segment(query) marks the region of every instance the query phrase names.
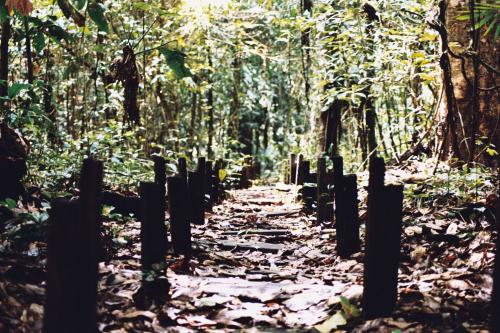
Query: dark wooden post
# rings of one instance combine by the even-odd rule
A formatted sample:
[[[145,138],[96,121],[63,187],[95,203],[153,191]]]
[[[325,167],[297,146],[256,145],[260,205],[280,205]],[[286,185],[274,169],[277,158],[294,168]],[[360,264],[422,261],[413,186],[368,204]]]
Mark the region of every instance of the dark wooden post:
[[[188,203],[189,207],[188,214],[189,221],[194,224],[201,225],[205,224],[205,196],[203,191],[204,185],[203,187],[204,179],[203,174],[199,172],[188,172]]]
[[[167,241],[167,235],[165,223],[165,187],[161,184],[149,182],[141,182],[139,189],[141,204],[141,259],[143,274],[143,285],[147,296],[164,299],[168,292],[168,283],[165,276],[165,258],[168,246]]]
[[[343,178],[339,195],[336,201],[336,219],[337,241],[337,253],[342,258],[348,258],[353,254],[360,251],[359,222],[359,216],[357,198],[357,179],[356,175],[346,175]]]
[[[219,202],[219,194],[220,186],[219,171],[221,168],[221,162],[220,160],[216,160],[214,164],[213,174],[212,177],[212,181],[211,196],[214,204]]]
[[[326,206],[329,198],[327,186],[326,167],[326,160],[323,156],[317,160],[317,204],[317,224],[322,224],[326,219]]]
[[[90,322],[95,323],[97,319],[97,311],[96,307],[97,297],[98,271],[98,262],[104,251],[100,239],[100,233],[102,204],[103,166],[103,162],[90,158],[86,158],[83,162],[80,178],[80,188],[81,222],[80,241],[81,251],[80,265],[85,267],[82,272],[84,284],[81,286],[82,290],[81,296],[82,308],[81,307],[82,315]]]
[[[187,185],[187,176],[188,176],[186,159],[184,157],[180,157],[179,159],[178,157],[178,173],[181,178],[185,180],[185,181]]]
[[[397,299],[397,281],[400,251],[400,243],[402,223],[403,186],[384,186],[385,165],[382,158],[373,157],[370,162],[370,171],[368,193],[368,218],[366,228],[364,279],[363,308],[364,316],[368,319],[387,316],[391,314],[395,307]]]
[[[332,179],[333,185],[332,198],[334,209],[334,213],[335,219],[337,219],[337,215],[338,199],[341,195],[342,190],[343,172],[343,158],[337,155],[332,157],[333,167],[333,172]]]
[[[246,175],[247,179],[252,180],[254,172],[253,171],[253,161],[252,163],[253,158],[250,156],[244,158],[244,165],[246,168]]]
[[[294,177],[294,184],[298,185],[302,185],[303,184],[299,184],[299,180],[303,180],[303,173],[300,166],[302,163],[303,159],[303,155],[301,154],[299,154],[296,161],[296,171]]]
[[[288,184],[295,184],[296,176],[296,166],[297,166],[296,162],[296,158],[297,158],[296,154],[291,153],[289,156],[289,170],[288,180]]]
[[[212,194],[213,180],[212,181],[213,173],[213,162],[211,161],[206,161],[205,168],[204,186],[206,202],[205,209],[211,211],[213,207],[213,198]]]
[[[500,332],[500,228],[497,228],[496,252],[495,259],[495,266],[493,276],[493,287],[491,299],[491,317],[490,332],[495,333]],[[500,220],[500,204],[497,203],[495,213],[497,224]]]
[[[188,192],[184,180],[179,177],[167,177],[168,197],[170,220],[171,231],[173,250],[177,254],[191,255],[191,233],[190,224],[188,220]]]
[[[303,157],[301,153],[298,158],[297,166],[296,185],[302,185],[304,184],[305,176],[306,161],[303,160]]]
[[[248,188],[248,185],[249,181],[247,177],[248,176],[247,167],[245,166],[244,165],[241,169],[239,182],[238,186],[240,189],[244,189]]]
[[[167,252],[167,236],[165,224],[165,203],[163,195],[163,190],[160,184],[148,182],[141,182],[139,190],[141,202],[141,257],[143,270],[151,270],[154,264],[164,263]]]
[[[166,187],[165,189],[166,183],[166,166],[165,159],[160,156],[157,155],[153,156],[154,165],[155,183],[161,185],[163,190],[163,194],[165,197]]]
[[[89,271],[89,266],[80,262],[83,258],[86,264],[88,257],[88,244],[83,244],[83,239],[81,231],[83,217],[81,204],[80,200],[71,201],[63,199],[54,199],[51,204],[48,234],[47,287],[44,316],[43,333],[61,332],[66,333],[75,332],[80,333],[97,331],[96,310],[96,302],[91,303],[92,297],[84,296],[90,284],[86,279],[98,269]],[[92,282],[97,279],[92,278]]]
[[[198,160],[196,172],[201,172],[204,176],[205,172],[206,162],[206,158],[204,157],[199,157]]]

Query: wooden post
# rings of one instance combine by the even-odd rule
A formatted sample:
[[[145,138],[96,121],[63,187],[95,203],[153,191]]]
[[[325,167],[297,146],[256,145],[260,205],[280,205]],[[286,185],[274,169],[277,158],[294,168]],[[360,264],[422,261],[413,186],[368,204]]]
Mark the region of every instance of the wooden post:
[[[296,185],[303,185],[305,180],[306,171],[307,165],[306,161],[303,160],[303,156],[300,154],[298,158],[297,167]]]
[[[302,176],[303,178],[302,172],[300,166],[303,160],[303,155],[301,154],[299,154],[296,160],[295,166],[296,164],[294,179],[294,184],[297,185],[302,185],[298,183],[299,179],[303,179]]]
[[[165,276],[165,258],[168,246],[167,241],[167,235],[165,223],[165,186],[161,184],[149,182],[141,182],[139,189],[141,204],[141,259],[143,274],[143,286],[147,296],[165,300],[168,293],[168,282]]]
[[[364,316],[368,319],[387,316],[391,314],[395,307],[397,299],[397,283],[400,249],[402,222],[403,186],[384,186],[385,165],[382,158],[373,157],[370,162],[370,171],[368,193],[368,218],[366,228],[364,279],[363,308]]]
[[[201,172],[204,176],[205,172],[206,162],[206,158],[204,157],[199,157],[198,160],[196,172]]]
[[[337,215],[338,199],[341,195],[342,190],[343,172],[343,158],[337,155],[332,157],[333,167],[333,173],[332,178],[333,186],[332,197],[333,207],[335,219],[337,219]],[[335,222],[337,225],[337,220]]]
[[[356,175],[346,175],[343,178],[338,198],[336,202],[336,219],[337,241],[337,253],[342,258],[348,258],[353,254],[360,251],[359,222],[359,217],[357,197],[357,179]]]
[[[96,300],[92,297],[97,291],[97,285],[93,285],[95,289],[90,295],[85,295],[89,290],[88,286],[97,280],[97,267],[93,269],[87,265],[89,257],[89,244],[84,244],[84,239],[82,231],[83,221],[81,201],[77,200],[54,199],[51,204],[48,234],[47,287],[44,315],[44,322],[43,333],[57,332],[68,333],[73,332],[80,333],[97,331],[96,308]],[[91,281],[86,280],[91,277]]]
[[[211,196],[214,204],[219,202],[219,190],[220,186],[219,171],[221,168],[221,162],[220,160],[216,160],[214,164],[213,174],[212,177],[212,181]]]
[[[188,215],[189,222],[199,225],[203,225],[205,222],[205,196],[203,191],[203,187],[204,179],[203,174],[199,172],[193,172],[189,171],[188,174],[188,202],[189,206]]]
[[[212,193],[213,179],[212,181],[213,173],[213,162],[211,161],[206,161],[205,168],[204,186],[205,192],[205,200],[206,198],[205,208],[209,211],[211,211],[213,207],[213,198]],[[207,197],[208,194],[208,199]]]
[[[326,214],[326,207],[329,197],[327,189],[326,168],[326,160],[323,156],[317,160],[317,204],[317,218],[316,220],[317,224],[321,224],[325,222]]]
[[[80,265],[84,266],[82,281],[84,281],[84,285],[81,286],[82,290],[81,297],[82,306],[81,310],[88,321],[94,323],[97,319],[97,311],[96,307],[97,297],[98,273],[98,263],[104,252],[100,239],[100,233],[102,206],[103,166],[103,162],[90,158],[86,158],[83,162],[80,178],[80,194],[81,220],[80,241],[81,251]]]
[[[178,157],[178,173],[181,178],[185,180],[185,181],[187,185],[187,178],[188,176],[186,159],[184,157],[180,157],[179,159]]]
[[[177,254],[191,255],[191,235],[190,224],[188,220],[188,208],[187,204],[188,200],[188,195],[186,185],[182,178],[178,177],[167,177],[169,211],[172,241],[174,252]]]
[[[240,180],[239,183],[238,187],[241,189],[245,189],[249,187],[249,181],[247,177],[248,177],[247,167],[245,166],[243,166],[241,170]]]
[[[297,158],[296,154],[291,153],[289,156],[289,170],[288,180],[288,184],[295,184],[296,176],[296,158]]]
[[[497,228],[496,252],[495,259],[495,266],[493,276],[493,287],[491,299],[491,315],[490,332],[495,333],[500,332],[500,228]],[[497,223],[500,219],[500,204],[496,203],[496,210],[495,214]]]
[[[165,224],[165,204],[162,186],[159,184],[148,182],[141,182],[139,190],[141,202],[142,215],[141,224],[141,258],[143,270],[151,270],[154,265],[164,263],[167,252],[167,236]]]
[[[101,249],[100,238],[100,229],[102,198],[103,166],[102,162],[92,159],[86,159],[83,163],[80,180],[80,199],[72,201],[60,199],[53,200],[50,215],[48,245],[48,262],[47,295],[45,307],[44,332],[89,332],[97,330],[97,304],[98,262]]]
[[[166,168],[165,159],[160,156],[157,155],[153,156],[154,165],[155,183],[161,185],[163,190],[163,196],[165,196],[166,188],[165,189],[166,183]]]

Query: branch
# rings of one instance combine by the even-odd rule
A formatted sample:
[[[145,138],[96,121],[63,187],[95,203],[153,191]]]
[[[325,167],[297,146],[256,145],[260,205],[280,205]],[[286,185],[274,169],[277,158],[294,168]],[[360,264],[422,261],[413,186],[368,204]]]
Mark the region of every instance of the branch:
[[[63,13],[66,18],[71,19],[74,21],[77,26],[82,27],[85,25],[86,20],[84,16],[70,4],[68,0],[58,0],[58,4]]]

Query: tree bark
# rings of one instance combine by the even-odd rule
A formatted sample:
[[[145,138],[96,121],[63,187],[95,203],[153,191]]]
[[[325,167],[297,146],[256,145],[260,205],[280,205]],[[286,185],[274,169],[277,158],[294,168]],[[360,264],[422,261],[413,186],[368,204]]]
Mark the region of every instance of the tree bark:
[[[487,152],[499,151],[500,143],[500,119],[498,70],[500,67],[499,46],[492,38],[492,34],[486,35],[481,31],[471,29],[475,20],[465,21],[456,20],[458,16],[474,8],[474,4],[467,0],[443,0],[440,4],[441,13],[438,21],[447,32],[445,40],[441,31],[442,52],[441,63],[446,94],[440,109],[439,119],[442,125],[438,133],[438,139],[442,144],[442,151],[439,151],[442,159],[455,158],[463,162],[480,162],[491,166],[498,165],[498,158]],[[451,49],[449,45],[460,45]]]

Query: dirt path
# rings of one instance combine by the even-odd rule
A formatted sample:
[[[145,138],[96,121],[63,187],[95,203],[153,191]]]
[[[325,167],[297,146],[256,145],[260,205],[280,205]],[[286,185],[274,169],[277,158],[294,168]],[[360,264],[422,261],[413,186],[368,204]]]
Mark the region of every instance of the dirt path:
[[[331,307],[340,302],[339,296],[343,295],[355,302],[361,295],[360,279],[362,275],[362,267],[357,260],[337,261],[334,252],[333,234],[329,231],[321,233],[319,228],[313,227],[314,217],[305,215],[301,209],[301,204],[295,201],[294,188],[281,186],[258,187],[230,192],[230,198],[214,208],[212,213],[207,213],[207,223],[203,226],[194,226],[192,232],[196,250],[189,264],[183,260],[173,261],[168,272],[168,279],[172,286],[170,306],[164,308],[161,316],[157,316],[154,312],[137,310],[132,306],[134,293],[139,286],[138,253],[132,254],[135,259],[110,263],[107,267],[100,267],[103,274],[101,288],[110,299],[103,304],[120,304],[115,311],[108,309],[108,314],[102,318],[106,323],[101,329],[108,331],[113,327],[134,326],[137,331],[141,325],[152,326],[158,332],[166,331],[165,323],[171,325],[170,330],[190,329],[208,331],[249,328],[256,326],[281,328],[302,327],[311,327],[329,317]],[[138,224],[134,230],[129,235],[138,233]]]
[[[100,264],[99,303],[99,331],[104,332],[188,332],[193,331],[222,332],[245,329],[251,332],[308,331],[315,326],[325,332],[343,323],[343,331],[374,332],[459,332],[464,331],[477,332],[486,328],[493,256],[492,235],[487,222],[470,222],[462,217],[442,217],[445,211],[437,209],[423,213],[412,208],[406,208],[399,279],[399,296],[398,307],[393,317],[364,322],[358,312],[362,291],[363,251],[348,260],[340,260],[335,253],[335,230],[315,225],[315,216],[303,213],[301,204],[295,201],[296,187],[276,185],[232,191],[224,202],[206,214],[207,222],[202,226],[193,226],[194,255],[190,260],[169,255],[167,276],[171,286],[169,303],[161,307],[149,306],[138,292],[141,285],[140,246],[140,222],[104,211],[104,242],[108,251],[108,260]],[[40,332],[43,315],[45,265],[43,255],[29,262],[17,261],[1,269],[0,292],[0,333],[4,333],[1,322],[5,322],[17,332]],[[364,194],[361,189],[359,196],[364,201]],[[362,216],[364,203],[359,203]],[[365,238],[362,224],[361,239]]]

